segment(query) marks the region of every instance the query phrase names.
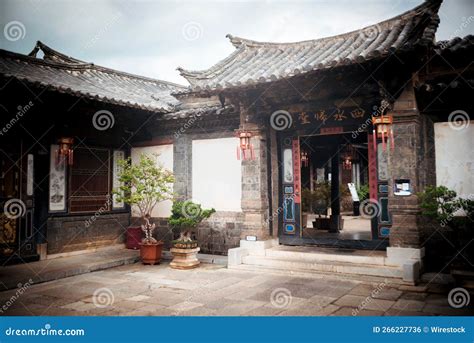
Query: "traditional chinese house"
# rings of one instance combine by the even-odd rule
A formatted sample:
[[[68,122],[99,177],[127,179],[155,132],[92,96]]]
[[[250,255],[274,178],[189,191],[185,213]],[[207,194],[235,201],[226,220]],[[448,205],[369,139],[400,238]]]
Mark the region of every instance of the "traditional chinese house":
[[[384,268],[365,269],[360,273],[401,277],[404,269],[415,278],[426,252],[428,232],[422,223],[417,195],[426,185],[443,184],[456,189],[460,194],[472,194],[472,172],[465,169],[472,161],[473,126],[468,126],[473,104],[469,100],[474,72],[472,65],[473,36],[435,43],[435,35],[439,22],[438,11],[442,1],[428,1],[398,16],[359,30],[332,37],[293,43],[269,43],[228,36],[235,49],[233,53],[207,70],[199,71],[179,70],[191,86],[185,87],[131,75],[86,63],[63,55],[41,44],[28,56],[1,51],[0,75],[8,83],[5,110],[11,118],[19,104],[34,104],[2,139],[3,176],[2,199],[22,198],[29,216],[16,218],[16,234],[15,247],[47,243],[47,253],[57,253],[120,241],[125,226],[130,223],[130,209],[111,203],[86,230],[82,222],[101,208],[114,183],[114,157],[159,152],[158,162],[173,171],[176,179],[174,190],[179,197],[199,202],[205,207],[213,207],[218,211],[197,233],[202,252],[229,255],[229,265],[285,266],[283,255],[272,255],[264,250],[279,246],[311,246],[315,249],[342,248],[376,250],[375,256],[347,252],[335,271],[352,272],[343,261],[367,263],[368,258]],[[159,227],[157,237],[168,241],[173,237],[165,221],[170,212],[170,203],[162,203],[153,215]],[[114,126],[100,131],[92,125],[97,111],[110,111],[115,121]],[[445,174],[450,161],[450,153],[439,153],[439,142],[456,150],[456,183]],[[73,151],[74,162],[58,172],[65,180],[55,186],[57,152],[68,157],[67,151]],[[464,131],[449,130],[452,111],[467,114]],[[26,167],[32,157],[35,166],[32,180]],[[367,188],[367,199],[363,200],[355,190]],[[62,148],[61,138],[72,138],[74,142]],[[44,52],[44,59],[35,58],[38,48]],[[11,246],[4,236],[2,243]]]

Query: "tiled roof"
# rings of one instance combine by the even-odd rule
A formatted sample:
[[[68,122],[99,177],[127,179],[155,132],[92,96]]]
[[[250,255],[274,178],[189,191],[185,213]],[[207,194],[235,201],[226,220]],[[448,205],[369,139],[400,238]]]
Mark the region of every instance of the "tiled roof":
[[[427,45],[434,44],[434,37],[439,22],[438,11],[442,0],[428,0],[415,8],[391,19],[351,32],[331,37],[293,43],[278,43],[258,42],[228,35],[231,43],[237,48],[232,54],[209,69],[201,71],[190,71],[178,68],[182,76],[190,82],[192,91],[223,89],[233,87],[238,87],[273,81],[304,73],[367,61],[376,58],[382,58],[396,51],[412,50],[416,45]]]
[[[176,84],[130,74],[99,66],[69,57],[50,48],[39,41],[36,46],[28,56],[0,49],[0,76],[11,77],[37,85],[50,87],[57,91],[77,96],[81,96],[100,101],[156,112],[168,112],[173,110],[179,102],[170,94],[184,89],[184,87]],[[35,57],[40,49],[44,54],[43,59]]]
[[[174,112],[166,113],[157,120],[169,120],[184,119],[192,117],[201,117],[213,115],[224,115],[233,113],[235,111],[235,107],[232,105],[227,105],[224,107],[220,105],[209,105],[180,110]]]
[[[453,38],[449,40],[441,41],[437,42],[435,48],[435,52],[438,54],[461,53],[474,49],[474,35],[469,35],[462,38],[458,37]]]

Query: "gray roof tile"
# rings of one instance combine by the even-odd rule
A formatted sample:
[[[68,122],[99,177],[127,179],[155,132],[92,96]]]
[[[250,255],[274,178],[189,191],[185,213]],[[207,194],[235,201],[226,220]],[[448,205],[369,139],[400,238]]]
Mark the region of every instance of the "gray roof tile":
[[[88,98],[110,103],[156,112],[172,112],[180,102],[170,93],[182,91],[186,88],[172,83],[139,76],[99,66],[69,57],[50,48],[39,41],[36,46],[28,56],[0,49],[0,75],[11,77],[37,85],[48,86],[59,92]],[[43,51],[44,55],[43,59],[35,58],[39,50]]]
[[[428,0],[417,7],[398,16],[371,26],[355,31],[331,37],[292,43],[280,43],[258,42],[229,35],[227,36],[236,49],[232,54],[209,69],[201,71],[190,71],[182,68],[178,68],[182,76],[186,78],[191,84],[190,91],[212,90],[251,85],[290,77],[298,74],[361,62],[386,56],[396,51],[409,50],[418,45],[425,45],[434,44],[434,36],[439,22],[438,11],[442,0]]]

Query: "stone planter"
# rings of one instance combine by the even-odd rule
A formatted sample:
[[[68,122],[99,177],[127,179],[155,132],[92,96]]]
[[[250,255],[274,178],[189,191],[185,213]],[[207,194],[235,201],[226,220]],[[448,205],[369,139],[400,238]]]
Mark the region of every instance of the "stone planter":
[[[173,254],[173,259],[169,266],[174,269],[191,269],[195,268],[199,266],[200,262],[197,257],[197,253],[200,251],[200,247],[190,248],[176,248],[174,247],[169,250]]]
[[[143,264],[148,264],[153,265],[161,262],[161,258],[163,243],[164,242],[157,242],[159,243],[151,244],[144,244],[140,243],[140,253],[141,259]]]

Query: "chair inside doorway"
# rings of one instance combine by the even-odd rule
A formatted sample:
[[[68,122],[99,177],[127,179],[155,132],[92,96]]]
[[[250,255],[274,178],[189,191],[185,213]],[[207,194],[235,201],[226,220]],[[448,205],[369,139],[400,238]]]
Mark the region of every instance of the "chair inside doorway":
[[[360,204],[369,197],[368,177],[368,145],[367,134],[354,135],[350,132],[334,135],[305,136],[300,138],[301,154],[302,215],[303,238],[312,239],[317,243],[326,240],[356,240],[363,241],[372,240],[371,219],[362,215],[359,210]]]

